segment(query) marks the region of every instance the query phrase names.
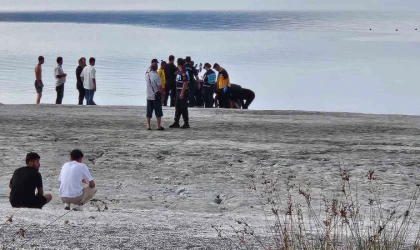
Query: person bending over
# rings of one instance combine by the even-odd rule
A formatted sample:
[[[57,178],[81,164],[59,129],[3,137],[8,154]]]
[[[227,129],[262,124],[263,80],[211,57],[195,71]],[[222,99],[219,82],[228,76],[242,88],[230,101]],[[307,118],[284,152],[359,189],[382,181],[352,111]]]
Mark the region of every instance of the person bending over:
[[[253,101],[255,98],[255,94],[252,90],[244,88],[242,88],[240,95],[239,100],[241,103],[242,109],[248,109],[250,105]]]
[[[59,191],[61,200],[63,201],[65,210],[70,210],[70,205],[74,204],[78,205],[72,210],[77,211],[83,211],[83,205],[90,201],[94,196],[97,191],[95,183],[86,165],[82,163],[84,155],[80,150],[76,149],[71,152],[70,157],[70,162],[63,165],[58,179],[60,183],[60,187]]]
[[[11,189],[10,196],[10,202],[13,207],[18,208],[22,207],[27,208],[32,208],[41,209],[48,203],[52,200],[52,196],[49,194],[44,195],[43,188],[42,176],[39,172],[40,162],[40,156],[36,153],[31,152],[27,154],[26,159],[26,166],[15,170],[11,180],[10,179],[9,188]],[[37,191],[35,195],[35,190]]]

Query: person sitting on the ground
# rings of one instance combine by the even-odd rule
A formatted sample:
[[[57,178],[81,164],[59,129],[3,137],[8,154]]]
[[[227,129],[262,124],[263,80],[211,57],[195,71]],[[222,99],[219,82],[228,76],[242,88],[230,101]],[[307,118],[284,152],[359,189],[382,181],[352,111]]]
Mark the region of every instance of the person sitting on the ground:
[[[36,153],[31,152],[27,154],[26,159],[26,167],[23,167],[16,170],[15,171],[9,184],[9,188],[11,189],[10,196],[10,202],[13,207],[18,208],[22,207],[29,208],[35,208],[40,209],[52,200],[52,196],[49,194],[44,195],[43,188],[42,176],[39,172],[40,162],[40,156]],[[35,189],[37,192],[35,195]]]
[[[60,183],[60,197],[64,204],[64,210],[70,210],[70,204],[74,204],[79,205],[72,209],[75,211],[83,211],[83,205],[90,201],[94,196],[97,191],[95,183],[91,175],[87,166],[82,163],[84,154],[80,150],[76,149],[71,152],[70,157],[70,162],[63,165],[58,179]]]

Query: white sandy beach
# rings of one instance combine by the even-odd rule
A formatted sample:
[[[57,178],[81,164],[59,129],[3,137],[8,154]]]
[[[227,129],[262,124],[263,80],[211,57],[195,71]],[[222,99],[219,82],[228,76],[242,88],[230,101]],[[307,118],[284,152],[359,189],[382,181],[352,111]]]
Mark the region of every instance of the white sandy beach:
[[[262,172],[285,180],[292,175],[296,182],[309,185],[315,201],[321,199],[317,194],[332,192],[338,188],[338,165],[348,169],[362,190],[368,184],[365,176],[369,170],[374,170],[385,209],[408,200],[414,186],[420,182],[419,154],[420,150],[420,118],[414,116],[282,111],[221,110],[190,109],[191,130],[145,131],[145,107],[100,106],[94,107],[42,105],[0,105],[0,246],[8,246],[12,249],[18,248],[26,241],[25,248],[40,249],[228,249],[226,242],[219,240],[211,225],[226,225],[234,224],[235,219],[242,218],[257,226],[264,222],[263,214],[257,209],[259,203],[257,194],[250,189],[253,177],[258,184]],[[105,203],[99,202],[88,205],[83,212],[71,212],[60,218],[40,233],[40,229],[66,213],[58,197],[58,175],[62,164],[68,161],[70,150],[80,148],[85,154],[85,160],[98,186],[97,198]],[[19,209],[13,219],[13,223],[2,223],[16,211],[8,202],[8,182],[14,170],[24,165],[24,157],[30,150],[41,154],[41,171],[44,181],[44,191],[53,193],[53,201],[42,210]],[[163,125],[167,128],[173,120],[173,109],[164,109]],[[25,239],[16,235],[20,228],[25,228]],[[214,200],[218,194],[223,198],[222,204],[216,204]],[[368,195],[361,192],[361,199],[366,200]]]

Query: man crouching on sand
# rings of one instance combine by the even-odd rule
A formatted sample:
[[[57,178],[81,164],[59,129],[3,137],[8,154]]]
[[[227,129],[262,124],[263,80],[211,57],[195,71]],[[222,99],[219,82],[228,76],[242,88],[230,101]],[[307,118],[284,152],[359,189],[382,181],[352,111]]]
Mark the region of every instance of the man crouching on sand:
[[[39,172],[40,162],[40,156],[36,153],[31,152],[27,154],[26,159],[26,167],[23,167],[16,170],[15,171],[9,184],[9,188],[11,189],[10,198],[10,202],[13,207],[19,208],[21,207],[42,209],[42,207],[52,200],[52,196],[49,194],[44,195],[43,190],[43,186],[42,177]],[[35,195],[35,190],[38,192]]]
[[[70,157],[70,161],[62,166],[61,172],[58,180],[60,183],[60,196],[61,200],[65,203],[64,210],[70,210],[70,204],[74,204],[79,205],[72,210],[76,211],[83,211],[83,205],[91,200],[94,196],[97,191],[95,183],[86,165],[82,163],[83,158],[83,154],[80,150],[76,149],[71,152]]]

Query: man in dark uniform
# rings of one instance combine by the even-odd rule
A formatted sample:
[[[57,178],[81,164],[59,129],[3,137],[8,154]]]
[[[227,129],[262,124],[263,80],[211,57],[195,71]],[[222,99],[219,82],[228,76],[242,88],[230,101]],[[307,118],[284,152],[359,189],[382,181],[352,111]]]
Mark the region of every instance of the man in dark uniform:
[[[172,55],[170,56],[169,57],[169,63],[166,64],[164,70],[166,82],[165,85],[164,106],[168,106],[168,99],[170,96],[170,106],[173,107],[175,106],[176,92],[176,80],[177,68],[174,64],[175,57]]]
[[[216,86],[216,82],[217,78],[216,73],[211,69],[211,65],[208,63],[204,63],[204,68],[206,72],[203,77],[203,89],[202,91],[204,99],[204,107],[207,108],[213,108],[214,102],[214,95]]]
[[[187,73],[188,71],[189,77],[189,107],[193,107],[196,105],[195,94],[197,87],[198,89],[198,84],[196,83],[200,83],[200,78],[199,80],[198,72],[194,66],[192,64],[191,57],[187,56],[185,60],[185,69]]]
[[[194,76],[190,76],[188,71],[184,68],[185,62],[183,58],[178,58],[177,63],[178,68],[176,78],[176,90],[175,115],[175,119],[174,117],[175,122],[168,127],[173,128],[181,128],[185,129],[190,128],[189,124],[188,109],[188,100],[189,92],[188,88],[189,84],[189,79]],[[181,127],[179,123],[181,116],[181,114],[184,121],[184,123]]]

